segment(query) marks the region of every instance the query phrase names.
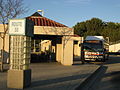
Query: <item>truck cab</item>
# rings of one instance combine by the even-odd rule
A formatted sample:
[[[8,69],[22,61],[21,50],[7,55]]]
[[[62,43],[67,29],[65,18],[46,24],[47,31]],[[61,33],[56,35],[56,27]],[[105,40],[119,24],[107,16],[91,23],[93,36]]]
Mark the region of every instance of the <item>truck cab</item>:
[[[105,44],[104,41],[103,37],[98,36],[100,37],[96,36],[88,36],[90,37],[86,37],[88,38],[84,40],[83,43],[82,45],[81,43],[81,60],[84,61],[88,61],[86,62],[91,61],[100,61],[104,62],[108,57],[108,54],[104,44]]]

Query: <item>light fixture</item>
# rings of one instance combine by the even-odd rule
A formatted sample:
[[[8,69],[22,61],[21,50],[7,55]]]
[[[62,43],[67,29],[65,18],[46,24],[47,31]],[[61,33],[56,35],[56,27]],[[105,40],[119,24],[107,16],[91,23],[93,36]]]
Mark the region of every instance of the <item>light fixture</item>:
[[[44,15],[44,11],[42,10],[37,10],[37,12],[41,12],[42,14],[43,17]]]

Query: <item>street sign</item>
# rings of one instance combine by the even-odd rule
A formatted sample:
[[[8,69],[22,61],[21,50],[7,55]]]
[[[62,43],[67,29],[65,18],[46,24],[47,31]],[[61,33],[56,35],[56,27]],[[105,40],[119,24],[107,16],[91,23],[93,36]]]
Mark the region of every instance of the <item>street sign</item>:
[[[34,31],[33,22],[31,20],[25,19],[10,19],[9,22],[9,35],[22,35],[29,36],[33,36],[33,29]]]

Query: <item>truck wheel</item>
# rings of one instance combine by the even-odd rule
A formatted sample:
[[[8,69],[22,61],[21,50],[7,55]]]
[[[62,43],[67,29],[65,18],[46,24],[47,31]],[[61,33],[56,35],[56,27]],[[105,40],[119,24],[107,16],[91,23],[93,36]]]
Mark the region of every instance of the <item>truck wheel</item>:
[[[102,61],[105,62],[106,60],[105,56],[104,56]]]
[[[85,60],[81,60],[82,64],[85,64]]]
[[[106,60],[109,60],[109,55],[108,53]]]

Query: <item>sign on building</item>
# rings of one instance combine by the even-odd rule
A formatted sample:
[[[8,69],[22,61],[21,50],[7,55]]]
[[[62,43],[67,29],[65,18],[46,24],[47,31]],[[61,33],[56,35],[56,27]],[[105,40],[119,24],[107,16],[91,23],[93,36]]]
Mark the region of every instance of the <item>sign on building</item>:
[[[33,30],[34,27],[32,27],[34,23],[30,20],[26,19],[10,19],[9,22],[9,35],[22,35],[29,36],[33,36],[33,32],[34,28]]]

